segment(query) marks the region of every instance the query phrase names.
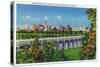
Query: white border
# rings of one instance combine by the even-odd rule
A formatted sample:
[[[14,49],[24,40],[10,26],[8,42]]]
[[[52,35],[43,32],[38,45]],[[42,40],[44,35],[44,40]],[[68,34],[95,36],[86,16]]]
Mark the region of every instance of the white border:
[[[13,28],[14,32],[14,37],[13,35],[14,39],[14,48],[13,46],[14,50],[14,56],[13,54],[14,58],[14,64],[16,67],[16,20],[17,22],[16,17],[17,14],[16,9],[16,2],[13,2],[14,6],[13,4],[14,8],[13,6],[14,12],[14,20],[13,25],[14,23],[14,30]]]
[[[47,3],[35,2],[31,2],[25,1],[27,2],[23,1],[14,1],[16,5],[17,4],[24,4],[35,5],[48,6],[61,7],[71,7],[76,8],[74,7],[79,8],[97,8],[97,6],[93,5],[78,5],[66,4],[61,4],[51,3]]]
[[[13,6],[14,10],[13,9],[14,13],[14,23],[13,21],[14,25],[14,48],[13,46],[14,50],[14,56],[13,54],[14,58],[13,57],[14,61],[13,59],[14,63],[13,65],[16,66],[21,66],[25,65],[25,66],[29,65],[33,65],[34,64],[34,65],[41,64],[49,64],[47,63],[51,64],[60,63],[58,64],[66,62],[68,63],[71,62],[80,62],[81,61],[82,63],[88,61],[92,61],[90,62],[94,61],[97,61],[97,51],[96,54],[96,59],[90,60],[81,60],[69,61],[63,61],[51,62],[47,62],[35,63],[30,63],[20,64],[16,64],[16,20],[17,22],[16,17],[17,14],[16,9],[16,5],[19,4],[24,4],[35,5],[48,6],[61,7],[67,7],[80,8],[96,8],[97,10],[97,6],[91,5],[75,5],[65,4],[61,4],[49,3],[45,3],[35,2],[31,2],[25,1],[27,2],[23,1],[15,1],[13,2],[14,8]],[[96,36],[96,40],[97,42],[97,38]],[[96,46],[97,48],[97,43]],[[97,22],[96,25],[97,26]],[[97,28],[98,27],[96,27],[96,28]],[[96,33],[97,35],[97,32]],[[96,48],[96,50],[97,50],[97,49]]]

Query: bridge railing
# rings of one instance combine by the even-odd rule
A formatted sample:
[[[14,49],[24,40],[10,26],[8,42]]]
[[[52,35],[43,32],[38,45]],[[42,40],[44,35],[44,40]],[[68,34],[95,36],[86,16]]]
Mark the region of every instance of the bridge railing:
[[[66,49],[73,48],[82,47],[83,46],[82,42],[82,38],[85,36],[82,35],[80,36],[72,36],[62,37],[58,37],[44,38],[39,38],[40,43],[42,44],[40,46],[42,50],[44,44],[45,45],[43,42],[46,40],[48,41],[51,40],[49,41],[53,40],[51,41],[56,41],[56,47],[54,48],[60,49],[64,49],[62,48]],[[16,40],[16,48],[19,49],[21,48],[19,47],[30,46],[32,45],[32,41],[33,43],[35,39],[27,39],[23,40]]]

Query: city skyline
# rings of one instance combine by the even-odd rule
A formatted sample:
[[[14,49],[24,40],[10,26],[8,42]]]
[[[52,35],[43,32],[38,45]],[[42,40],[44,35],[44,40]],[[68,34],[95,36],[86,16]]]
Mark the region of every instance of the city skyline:
[[[87,17],[85,13],[86,13],[87,8],[79,8],[65,7],[57,7],[49,6],[45,6],[33,5],[35,6],[31,5],[19,4],[17,4],[17,26],[22,26],[26,24],[29,24],[27,25],[32,26],[34,24],[43,24],[46,20],[48,24],[48,25],[52,26],[56,26],[63,25],[63,26],[70,25],[75,27],[76,26],[81,26],[90,27],[90,22]]]

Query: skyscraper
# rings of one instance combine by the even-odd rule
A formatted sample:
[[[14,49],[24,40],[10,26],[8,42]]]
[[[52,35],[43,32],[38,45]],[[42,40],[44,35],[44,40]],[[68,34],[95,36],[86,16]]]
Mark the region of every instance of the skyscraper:
[[[48,25],[47,24],[47,20],[45,20],[43,26],[44,24],[45,29],[44,27],[44,31],[47,31]]]

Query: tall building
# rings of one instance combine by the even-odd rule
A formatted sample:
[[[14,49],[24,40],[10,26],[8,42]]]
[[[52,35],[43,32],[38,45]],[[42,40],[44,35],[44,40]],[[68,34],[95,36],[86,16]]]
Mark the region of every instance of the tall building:
[[[45,20],[43,26],[44,24],[44,31],[47,31],[48,29],[47,20]]]

